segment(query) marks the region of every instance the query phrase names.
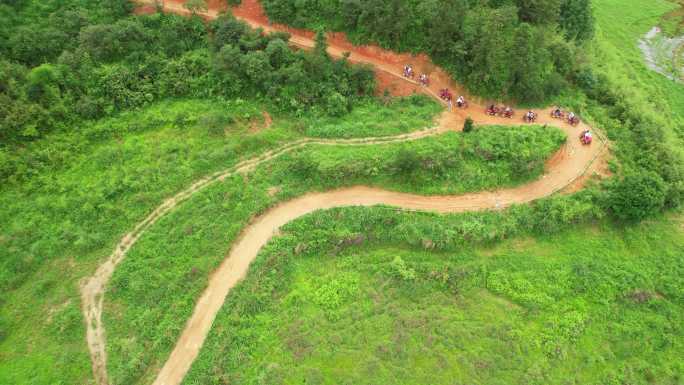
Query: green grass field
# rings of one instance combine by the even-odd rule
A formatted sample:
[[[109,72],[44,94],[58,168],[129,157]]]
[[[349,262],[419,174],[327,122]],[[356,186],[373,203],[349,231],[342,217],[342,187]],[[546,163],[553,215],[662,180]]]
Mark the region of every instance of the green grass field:
[[[436,250],[399,241],[408,227],[426,225],[438,228],[430,233],[431,240],[452,238],[449,217],[400,214],[385,210],[346,209],[314,214],[286,226],[282,235],[267,246],[252,267],[248,278],[231,294],[185,384],[516,384],[680,384],[684,379],[683,345],[684,305],[682,301],[684,250],[681,218],[677,216],[623,228],[603,222],[566,229],[552,235],[521,236],[489,246],[455,241]],[[345,240],[360,237],[366,240],[361,247]]]
[[[309,117],[303,126],[298,118],[275,115],[271,128],[263,129],[265,105],[253,101],[183,100],[164,102],[144,110],[127,113],[89,125],[76,132],[56,134],[11,154],[3,154],[2,171],[9,181],[0,188],[0,221],[3,225],[0,234],[0,283],[5,293],[0,300],[0,384],[25,384],[28,378],[35,384],[86,383],[91,374],[85,343],[77,282],[92,272],[99,262],[108,255],[120,237],[166,198],[203,176],[229,167],[238,161],[300,137],[308,125],[320,126],[315,117]],[[415,120],[420,114],[422,125],[428,124],[439,109],[436,103],[416,99],[416,103],[399,101],[389,106],[367,103],[363,107],[367,114],[356,118],[355,124],[345,123],[352,136],[365,134],[366,122],[373,121],[376,136],[422,128]],[[395,111],[381,124],[374,123],[373,108],[383,111]],[[320,124],[335,125],[335,120],[323,118]]]
[[[663,15],[678,6],[674,3],[664,0],[657,0],[645,2],[633,0],[628,1],[618,0],[594,0],[593,5],[597,28],[596,37],[592,45],[594,67],[598,72],[606,75],[617,84],[629,90],[632,98],[640,103],[649,104],[667,120],[671,121],[679,130],[681,135],[681,128],[684,124],[684,86],[648,69],[645,64],[643,56],[637,45],[637,41],[641,38],[654,26],[659,24]]]

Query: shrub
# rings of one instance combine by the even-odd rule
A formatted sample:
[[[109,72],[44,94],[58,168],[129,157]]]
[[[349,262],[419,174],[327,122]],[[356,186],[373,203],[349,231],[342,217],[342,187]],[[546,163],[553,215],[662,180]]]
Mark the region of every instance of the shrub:
[[[349,111],[347,99],[343,96],[337,92],[333,91],[326,97],[326,113],[331,116],[341,116]]]
[[[661,211],[664,207],[666,192],[666,184],[660,176],[652,172],[638,174],[631,174],[626,176],[621,180],[614,182],[610,189],[608,207],[614,215],[623,220],[640,220]]]
[[[194,15],[200,12],[206,12],[208,9],[207,2],[204,0],[188,0],[184,3],[183,7],[188,10]]]
[[[418,156],[415,152],[404,147],[398,153],[395,159],[394,164],[394,168],[398,170],[401,174],[411,174],[418,168],[420,160]]]
[[[203,116],[200,120],[200,125],[204,126],[209,134],[213,136],[223,136],[227,127],[235,122],[234,118],[230,115],[226,113],[220,112],[215,112]]]
[[[398,256],[393,259],[390,266],[392,270],[393,275],[398,277],[405,281],[411,281],[416,279],[416,273],[414,269],[407,266],[406,262],[399,256]]]
[[[314,174],[318,168],[318,164],[309,151],[303,151],[295,158],[291,161],[289,166],[293,173],[302,177],[307,178]]]
[[[465,120],[463,128],[463,132],[467,133],[472,131],[473,129],[474,123],[472,119],[473,118],[467,117]]]

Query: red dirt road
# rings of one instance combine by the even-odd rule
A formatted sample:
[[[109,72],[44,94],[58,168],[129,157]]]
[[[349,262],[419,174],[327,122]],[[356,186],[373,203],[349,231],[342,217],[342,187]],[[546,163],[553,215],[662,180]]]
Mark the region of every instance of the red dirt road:
[[[180,384],[200,350],[215,318],[231,288],[245,276],[248,267],[260,249],[282,225],[303,215],[318,210],[344,206],[369,206],[383,204],[409,210],[422,210],[446,213],[492,209],[499,209],[545,197],[568,188],[573,191],[580,189],[589,169],[602,169],[606,158],[605,143],[600,137],[592,146],[581,146],[577,138],[582,130],[590,128],[585,124],[574,127],[550,117],[550,108],[539,112],[538,124],[546,124],[559,127],[568,135],[568,143],[546,163],[546,171],[540,179],[520,187],[452,196],[422,196],[388,191],[361,186],[321,193],[308,194],[270,209],[245,229],[241,237],[231,249],[230,253],[210,279],[209,284],[201,296],[174,349],[155,380],[155,384]],[[201,179],[185,190],[168,199],[122,238],[112,254],[81,287],[83,310],[87,328],[87,340],[91,355],[95,379],[99,385],[108,384],[106,365],[105,330],[102,321],[103,298],[107,284],[116,267],[125,257],[128,251],[149,227],[184,201],[206,187],[231,175],[248,173],[259,165],[280,155],[309,144],[358,146],[414,140],[450,130],[460,130],[467,115],[478,125],[496,124],[521,125],[520,111],[514,119],[491,117],[484,113],[484,107],[472,101],[469,109],[443,113],[435,128],[392,137],[343,140],[325,140],[305,139],[288,144],[243,162],[232,168]],[[395,96],[418,91],[436,97],[436,90],[447,87],[458,96],[460,88],[443,70],[433,65],[427,57],[398,54],[373,46],[353,47],[341,33],[329,37],[329,54],[340,58],[344,52],[351,52],[350,61],[374,65],[382,87],[387,87]],[[313,48],[312,33],[278,25],[270,25],[256,0],[244,0],[240,7],[232,9],[233,13],[255,27],[261,27],[266,31],[283,30],[292,33],[291,44],[303,48]],[[428,89],[402,78],[400,74],[404,63],[412,63],[417,73],[430,73],[432,86]],[[164,5],[166,11],[187,14],[182,1],[165,0]],[[210,0],[211,9],[202,16],[209,19],[218,16],[217,0]]]

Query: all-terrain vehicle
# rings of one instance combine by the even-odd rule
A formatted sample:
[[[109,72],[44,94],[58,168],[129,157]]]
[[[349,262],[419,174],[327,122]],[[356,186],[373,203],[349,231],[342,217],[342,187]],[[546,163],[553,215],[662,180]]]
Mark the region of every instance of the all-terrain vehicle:
[[[530,110],[523,116],[523,121],[527,123],[532,123],[536,121],[537,117],[537,113],[534,112]]]

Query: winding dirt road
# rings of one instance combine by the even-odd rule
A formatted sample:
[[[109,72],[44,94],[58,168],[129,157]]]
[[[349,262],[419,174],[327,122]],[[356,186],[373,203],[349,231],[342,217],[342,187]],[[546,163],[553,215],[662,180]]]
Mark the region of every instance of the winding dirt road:
[[[180,384],[199,352],[210,330],[215,317],[232,287],[243,278],[258,252],[284,224],[313,211],[346,206],[390,205],[402,209],[450,213],[502,208],[548,196],[573,184],[580,184],[590,168],[598,167],[596,159],[604,160],[606,145],[602,139],[591,146],[582,146],[577,139],[580,132],[589,127],[584,124],[574,127],[550,118],[550,109],[540,111],[538,123],[561,128],[568,137],[568,143],[547,162],[545,174],[536,181],[514,188],[452,196],[422,196],[395,192],[360,186],[321,193],[312,193],[281,204],[267,211],[247,227],[226,258],[212,275],[177,343],[154,383],[160,385]],[[91,356],[95,380],[100,385],[108,384],[106,365],[105,330],[102,320],[104,292],[116,267],[144,232],[181,203],[206,187],[232,175],[248,173],[261,164],[290,151],[309,145],[345,145],[349,146],[370,145],[414,140],[461,128],[466,116],[471,116],[477,125],[496,124],[517,125],[522,124],[519,117],[512,120],[487,116],[483,106],[472,102],[469,109],[443,113],[434,128],[391,137],[337,140],[304,139],[287,144],[256,157],[242,162],[231,168],[203,178],[164,202],[120,240],[113,253],[81,286],[82,305],[87,329],[87,341]],[[436,97],[435,90],[441,88],[460,89],[442,70],[430,63],[427,57],[396,54],[373,46],[353,47],[342,34],[337,34],[329,39],[329,54],[340,58],[344,52],[351,52],[350,61],[374,65],[382,84],[396,94],[404,94],[409,90],[421,91]],[[286,30],[292,34],[292,44],[304,48],[311,48],[314,44],[311,33],[269,24],[257,0],[243,0],[243,4],[231,11],[255,27],[260,27],[267,31]],[[413,63],[418,72],[430,73],[432,85],[428,90],[399,76],[403,63]],[[180,1],[167,1],[163,3],[166,11],[187,14]],[[213,19],[219,12],[211,0],[212,8],[202,16]]]

